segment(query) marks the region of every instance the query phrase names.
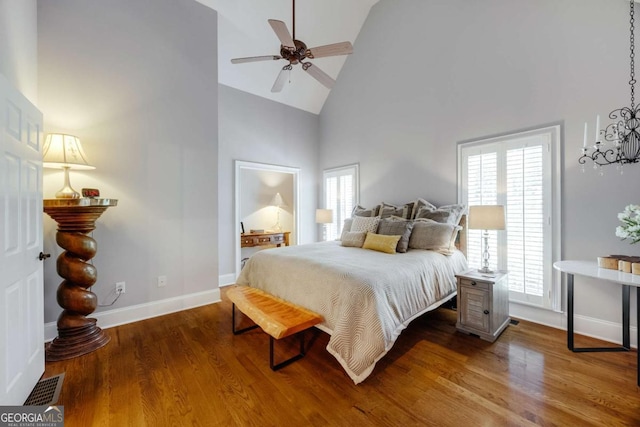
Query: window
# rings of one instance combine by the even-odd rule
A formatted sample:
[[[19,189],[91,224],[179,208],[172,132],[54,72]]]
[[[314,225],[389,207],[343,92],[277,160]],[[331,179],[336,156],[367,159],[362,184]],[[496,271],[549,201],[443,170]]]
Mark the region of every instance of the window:
[[[359,188],[358,179],[359,172],[357,164],[342,167],[324,170],[323,175],[325,208],[333,210],[333,223],[329,224],[324,224],[324,240],[335,240],[340,236],[345,219],[351,217],[352,210],[358,203]]]
[[[458,144],[460,202],[469,205],[501,204],[505,206],[506,216],[506,232],[490,231],[490,267],[509,271],[510,300],[556,310],[560,309],[560,286],[559,275],[553,272],[552,263],[560,257],[560,175],[559,164],[560,126],[552,126],[539,129]],[[474,269],[481,266],[483,248],[481,230],[469,230],[467,251],[469,266]]]

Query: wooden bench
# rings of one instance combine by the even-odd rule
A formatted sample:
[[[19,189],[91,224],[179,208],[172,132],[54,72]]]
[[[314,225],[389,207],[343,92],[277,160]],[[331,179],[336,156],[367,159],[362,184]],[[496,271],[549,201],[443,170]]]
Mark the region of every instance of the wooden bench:
[[[303,334],[300,334],[300,353],[293,357],[274,365],[274,340],[281,339],[301,332],[323,321],[323,317],[309,310],[276,297],[256,288],[245,286],[234,285],[225,293],[232,302],[232,332],[236,335],[259,327],[270,336],[270,366],[272,370],[276,371],[303,357],[305,353]],[[242,329],[236,329],[236,307],[245,315],[256,324]]]

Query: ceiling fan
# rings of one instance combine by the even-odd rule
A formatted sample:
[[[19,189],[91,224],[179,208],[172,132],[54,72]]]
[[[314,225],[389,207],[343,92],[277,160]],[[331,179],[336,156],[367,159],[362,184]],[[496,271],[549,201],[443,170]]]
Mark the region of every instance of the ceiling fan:
[[[281,92],[287,79],[287,71],[293,70],[293,65],[301,64],[301,68],[326,87],[331,89],[336,81],[317,66],[305,60],[325,57],[352,54],[353,50],[352,44],[348,41],[310,48],[303,42],[295,39],[295,0],[292,0],[293,4],[293,37],[289,32],[286,25],[283,21],[272,19],[267,20],[281,43],[280,50],[280,55],[269,55],[252,57],[236,58],[230,60],[234,64],[262,61],[283,59],[290,62],[282,68],[277,77],[270,92]]]

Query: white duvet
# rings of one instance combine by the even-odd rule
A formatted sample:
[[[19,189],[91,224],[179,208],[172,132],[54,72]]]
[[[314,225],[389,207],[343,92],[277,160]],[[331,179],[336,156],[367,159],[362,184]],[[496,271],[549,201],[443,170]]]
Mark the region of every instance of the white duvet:
[[[325,318],[319,328],[331,335],[327,349],[338,361],[356,384],[361,382],[369,376],[375,365],[391,348],[402,330],[416,317],[437,307],[452,297],[456,290],[455,274],[468,270],[465,256],[459,250],[451,256],[445,256],[432,251],[420,250],[410,250],[406,253],[388,254],[365,249],[341,246],[339,242],[323,242],[312,244],[277,248],[260,251],[253,255],[246,264],[238,279],[236,284],[252,286],[321,314]]]

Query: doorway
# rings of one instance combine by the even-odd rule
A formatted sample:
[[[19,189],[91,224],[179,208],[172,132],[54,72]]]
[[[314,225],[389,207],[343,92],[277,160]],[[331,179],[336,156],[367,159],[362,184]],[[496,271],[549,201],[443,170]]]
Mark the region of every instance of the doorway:
[[[252,230],[270,230],[279,225],[283,231],[290,231],[289,240],[291,245],[298,244],[299,216],[299,168],[243,161],[236,160],[235,165],[235,225],[236,229],[235,258],[235,276],[239,276],[244,255],[250,255],[258,249],[240,247],[240,234],[244,231],[248,233]],[[277,194],[280,194],[281,201],[279,206],[275,206],[274,200]],[[243,250],[248,253],[243,255]]]

